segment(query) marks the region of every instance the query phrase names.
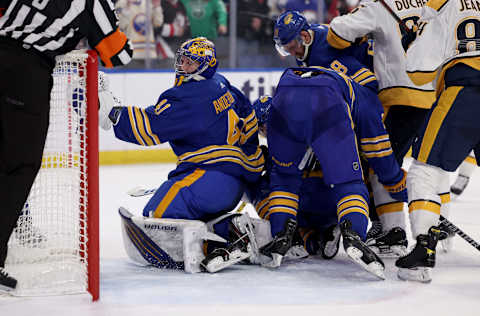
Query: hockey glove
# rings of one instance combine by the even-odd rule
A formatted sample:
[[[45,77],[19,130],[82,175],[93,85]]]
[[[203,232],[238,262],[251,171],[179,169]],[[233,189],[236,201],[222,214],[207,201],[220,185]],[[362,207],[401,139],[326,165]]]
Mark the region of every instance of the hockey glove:
[[[98,72],[98,86],[99,108],[99,125],[103,130],[108,130],[112,127],[112,123],[115,124],[117,123],[120,115],[122,105],[120,100],[113,95],[109,90],[109,84],[108,79],[103,72]]]
[[[401,40],[402,46],[405,52],[407,52],[408,49],[412,42],[416,39],[418,27],[415,24],[412,28],[412,29],[405,27]]]
[[[392,184],[383,184],[384,187],[391,197],[397,201],[408,202],[408,196],[406,182],[406,178],[407,174],[402,168],[401,171]]]

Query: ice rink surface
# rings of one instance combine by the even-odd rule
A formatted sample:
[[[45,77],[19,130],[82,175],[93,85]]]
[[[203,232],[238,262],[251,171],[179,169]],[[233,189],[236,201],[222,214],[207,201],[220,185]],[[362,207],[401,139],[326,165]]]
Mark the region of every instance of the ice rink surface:
[[[29,298],[0,297],[0,316],[15,316],[60,315],[71,316],[110,315],[114,316],[137,315],[223,315],[259,315],[288,316],[311,315],[353,316],[357,315],[408,316],[421,315],[480,316],[480,252],[457,236],[454,241],[454,250],[446,254],[437,246],[437,265],[433,272],[433,281],[429,285],[397,280],[393,259],[385,259],[387,280],[380,281],[350,262],[343,250],[333,260],[327,261],[317,258],[310,258],[284,264],[278,270],[270,270],[257,266],[238,265],[216,274],[201,273],[193,275],[178,271],[139,267],[129,261],[123,248],[118,211],[118,206],[127,206],[133,214],[140,214],[147,198],[132,198],[127,196],[126,192],[136,186],[155,187],[162,183],[174,165],[157,165],[111,166],[100,168],[100,239],[101,261],[101,297],[99,302],[91,303],[89,295],[79,295]],[[452,203],[450,220],[476,240],[480,242],[480,171],[477,170],[465,192]]]

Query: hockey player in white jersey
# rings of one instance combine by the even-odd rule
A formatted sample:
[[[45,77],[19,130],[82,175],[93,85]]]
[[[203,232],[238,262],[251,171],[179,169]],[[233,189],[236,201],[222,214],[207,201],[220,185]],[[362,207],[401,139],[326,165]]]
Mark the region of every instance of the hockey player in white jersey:
[[[433,85],[429,83],[418,85],[413,84],[405,72],[406,64],[406,58],[402,44],[402,35],[415,25],[419,18],[423,2],[419,1],[404,2],[388,0],[363,1],[361,5],[349,14],[337,17],[332,20],[327,38],[330,45],[338,49],[342,49],[352,46],[359,39],[367,35],[372,36],[375,44],[374,65],[374,71],[379,84],[379,98],[385,109],[384,121],[396,159],[402,165],[404,157],[411,146],[418,130],[435,99]],[[375,238],[371,238],[367,243],[375,249],[385,249],[396,240],[398,232],[397,225],[405,231],[404,203],[391,198],[372,174],[371,179],[376,208],[383,227],[383,234]],[[446,195],[444,199],[448,201],[449,191],[449,183],[445,182],[439,194]]]
[[[423,9],[421,21],[425,25],[418,33],[416,39],[407,51],[407,73],[414,83],[421,84],[436,80],[436,101],[432,107],[420,131],[420,137],[414,143],[411,154],[415,159],[411,166],[407,177],[412,233],[417,240],[416,247],[406,256],[397,260],[396,264],[399,268],[399,278],[427,282],[431,280],[430,270],[435,266],[435,248],[441,231],[433,225],[438,223],[442,201],[438,194],[439,184],[448,179],[448,172],[455,171],[472,149],[478,155],[480,148],[480,127],[478,123],[480,116],[480,108],[476,106],[480,97],[480,19],[480,8],[477,3],[469,0],[430,0]]]

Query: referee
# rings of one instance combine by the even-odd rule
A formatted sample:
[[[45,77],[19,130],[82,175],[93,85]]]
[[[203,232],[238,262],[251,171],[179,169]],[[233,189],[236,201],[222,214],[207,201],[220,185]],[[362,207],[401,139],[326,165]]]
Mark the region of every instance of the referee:
[[[7,244],[40,167],[49,122],[50,96],[53,82],[52,73],[55,63],[55,56],[65,54],[75,49],[80,40],[86,38],[90,46],[97,51],[104,66],[112,67],[129,63],[132,53],[130,42],[118,28],[118,22],[111,0],[0,0],[0,206],[0,291],[9,291],[15,289],[17,281],[5,271],[5,263],[7,252]]]

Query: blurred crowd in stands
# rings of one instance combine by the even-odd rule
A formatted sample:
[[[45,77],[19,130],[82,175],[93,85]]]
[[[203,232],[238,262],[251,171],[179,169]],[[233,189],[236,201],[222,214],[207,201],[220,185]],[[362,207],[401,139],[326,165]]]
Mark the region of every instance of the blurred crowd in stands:
[[[357,5],[359,0],[117,0],[113,0],[120,23],[120,27],[131,40],[134,47],[134,60],[126,67],[138,69],[171,69],[174,59],[175,51],[185,39],[200,36],[204,36],[213,41],[216,46],[218,59],[222,68],[265,68],[293,66],[295,60],[280,57],[275,51],[272,35],[274,21],[279,14],[286,10],[296,10],[302,13],[310,23],[328,23],[335,16],[347,13]]]

